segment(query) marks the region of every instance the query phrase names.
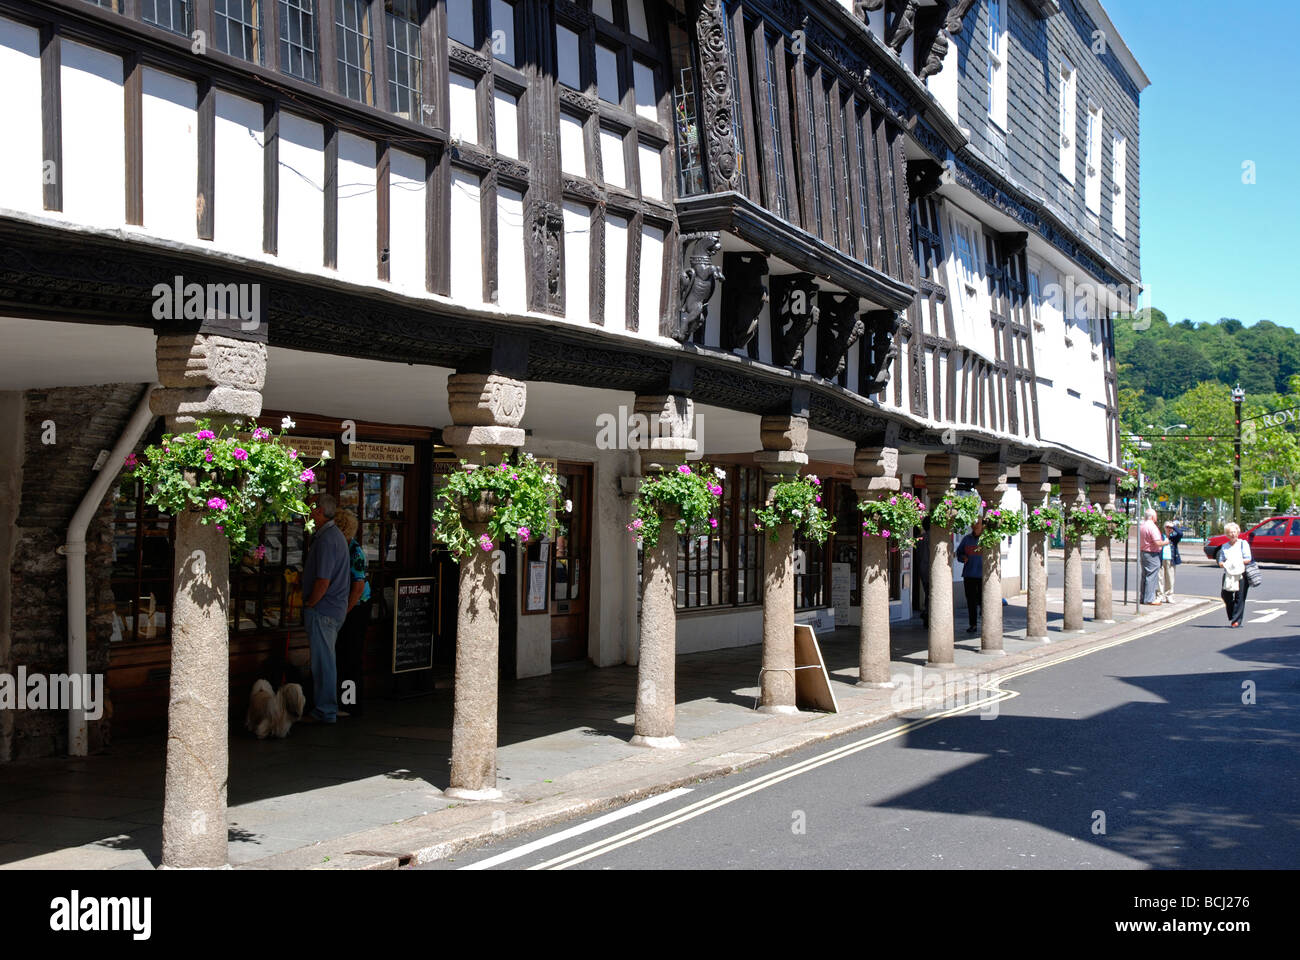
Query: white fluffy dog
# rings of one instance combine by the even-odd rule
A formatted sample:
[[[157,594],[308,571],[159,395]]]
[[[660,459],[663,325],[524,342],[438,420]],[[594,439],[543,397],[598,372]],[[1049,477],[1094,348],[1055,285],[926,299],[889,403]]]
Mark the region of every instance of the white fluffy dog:
[[[278,692],[273,692],[270,683],[264,679],[258,679],[252,688],[246,722],[246,728],[255,734],[259,740],[273,734],[277,739],[286,737],[292,725],[302,718],[305,707],[305,697],[301,686],[296,683],[285,684]]]

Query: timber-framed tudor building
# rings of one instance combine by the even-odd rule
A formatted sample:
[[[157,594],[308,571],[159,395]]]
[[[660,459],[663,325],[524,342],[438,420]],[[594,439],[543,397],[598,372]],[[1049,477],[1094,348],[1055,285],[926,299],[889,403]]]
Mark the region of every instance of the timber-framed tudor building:
[[[604,666],[652,659],[669,685],[674,654],[762,641],[764,624],[806,614],[861,628],[863,682],[887,681],[889,623],[917,616],[920,567],[931,580],[930,661],[952,662],[953,549],[940,529],[927,556],[861,537],[857,499],[903,488],[929,498],[964,489],[1014,508],[1042,501],[1054,483],[1065,501],[1111,503],[1120,460],[1112,317],[1130,309],[1139,280],[1139,94],[1149,81],[1096,0],[0,0],[0,338],[0,670],[106,673],[113,719],[0,710],[0,760],[98,749],[108,737],[163,730],[170,688],[195,669],[175,640],[173,600],[185,525],[156,512],[112,457],[141,448],[185,417],[255,415],[268,427],[291,415],[302,449],[334,454],[316,484],[358,512],[376,598],[362,696],[422,681],[393,674],[391,604],[397,579],[432,576],[441,601],[433,652],[436,669],[458,664],[451,784],[470,796],[491,794],[496,680],[537,676],[570,659]],[[510,552],[505,572],[458,573],[428,529],[438,479],[459,454],[488,446],[554,460],[572,506],[563,539]],[[307,658],[295,582],[308,538],[299,523],[266,531],[267,558],[230,567],[227,709],[241,714],[250,684],[290,637],[293,660]],[[626,530],[631,493],[645,470],[700,454],[728,471],[717,535],[643,552]],[[765,544],[751,522],[771,478],[801,470],[822,476],[837,527],[829,542]],[[256,292],[257,325],[158,319],[156,286],[178,283]],[[1030,534],[1005,542],[985,596],[1029,590],[1030,636],[1046,636],[1043,537]],[[493,589],[497,600],[491,643],[464,622],[466,589]],[[638,738],[653,745],[672,739],[672,703],[638,706]],[[1078,547],[1066,555],[1066,629],[1082,616]],[[656,439],[630,450],[624,425],[634,411],[648,417]],[[640,602],[650,563],[668,571],[667,596]],[[1000,649],[1000,614],[985,617],[985,649]],[[763,684],[764,706],[788,709],[779,684]]]

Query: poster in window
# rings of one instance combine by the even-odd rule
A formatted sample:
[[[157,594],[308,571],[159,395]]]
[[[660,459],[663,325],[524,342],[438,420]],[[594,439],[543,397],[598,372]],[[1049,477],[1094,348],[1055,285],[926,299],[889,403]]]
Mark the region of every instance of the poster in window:
[[[848,623],[851,603],[852,581],[852,564],[836,562],[832,564],[831,602],[834,609],[836,626],[841,626]]]

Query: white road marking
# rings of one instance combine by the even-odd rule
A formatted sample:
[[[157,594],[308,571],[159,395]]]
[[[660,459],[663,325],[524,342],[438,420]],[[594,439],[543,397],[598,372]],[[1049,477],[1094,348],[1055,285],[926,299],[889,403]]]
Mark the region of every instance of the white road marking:
[[[879,744],[899,738],[913,731],[951,717],[1019,696],[1017,692],[998,689],[1002,682],[1061,663],[1080,658],[1163,631],[1213,612],[1214,608],[1177,617],[1136,634],[1102,643],[1046,662],[1030,663],[995,679],[990,685],[982,688],[991,698],[952,708],[922,719],[908,721],[898,727],[834,749],[732,788],[661,817],[534,866],[528,869],[566,869],[675,826],[783,781]]]
[[[1258,623],[1267,623],[1277,619],[1284,615],[1285,611],[1280,609],[1267,609],[1269,610],[1260,611],[1261,615],[1248,621],[1253,624]]]
[[[463,870],[483,870],[518,858],[641,812],[668,801],[692,792],[692,788],[677,788],[667,792],[647,798],[586,823],[565,830],[550,836],[539,839],[481,861],[457,868]]]

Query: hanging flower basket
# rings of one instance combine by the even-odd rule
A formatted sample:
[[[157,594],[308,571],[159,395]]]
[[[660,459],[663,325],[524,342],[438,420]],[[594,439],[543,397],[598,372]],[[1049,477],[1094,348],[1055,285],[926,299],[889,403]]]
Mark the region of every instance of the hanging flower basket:
[[[716,529],[719,523],[713,514],[723,490],[721,483],[726,477],[725,471],[702,464],[694,468],[682,463],[671,470],[649,476],[643,479],[632,508],[632,519],[626,528],[649,548],[659,546],[663,512],[674,509],[678,516],[673,525],[677,534],[684,535]]]
[[[1008,509],[1001,506],[987,508],[983,517],[983,528],[977,542],[981,548],[998,548],[1003,540],[1019,533],[1022,528],[1021,511]]]
[[[951,531],[964,530],[968,528],[979,518],[980,512],[984,505],[983,501],[974,496],[961,496],[954,494],[947,494],[940,503],[933,507],[930,514],[932,524]]]
[[[768,530],[770,542],[776,543],[779,537],[778,528],[785,524],[792,524],[798,534],[817,542],[824,542],[832,532],[833,524],[826,509],[820,506],[822,485],[816,474],[805,477],[778,482],[771,487],[767,505],[755,511],[755,529]]]
[[[1113,540],[1123,541],[1127,540],[1131,523],[1127,515],[1119,511],[1113,511],[1107,514],[1107,535]]]
[[[863,513],[862,536],[875,536],[890,541],[900,549],[906,549],[914,546],[918,538],[917,531],[927,511],[924,502],[909,492],[900,492],[881,499],[859,501],[858,508]]]
[[[514,465],[503,459],[499,464],[489,465],[483,452],[477,465],[461,459],[459,470],[451,472],[441,489],[432,514],[433,537],[460,560],[472,556],[475,550],[490,552],[511,539],[522,545],[537,537],[548,536],[554,531],[554,506],[560,490],[558,478],[552,469],[527,454]],[[487,525],[487,529],[475,539],[467,524]]]
[[[213,431],[209,420],[198,421],[193,432],[164,436],[160,445],[147,447],[141,460],[132,454],[126,458],[125,468],[146,485],[145,501],[168,514],[196,513],[201,524],[214,525],[225,535],[233,558],[250,552],[259,557],[265,554],[264,546],[251,550],[263,525],[309,515],[305,501],[321,460],[308,467],[283,437],[292,421],[286,417],[278,436],[250,421],[245,425]],[[309,518],[306,523],[309,532],[313,527]]]
[[[1085,504],[1070,511],[1066,519],[1065,530],[1065,537],[1078,543],[1086,536],[1096,537],[1106,536],[1110,528],[1109,520],[1101,504]]]
[[[1063,524],[1063,517],[1061,508],[1057,505],[1045,504],[1043,506],[1031,508],[1026,516],[1026,526],[1029,532],[1050,534],[1060,530]]]

